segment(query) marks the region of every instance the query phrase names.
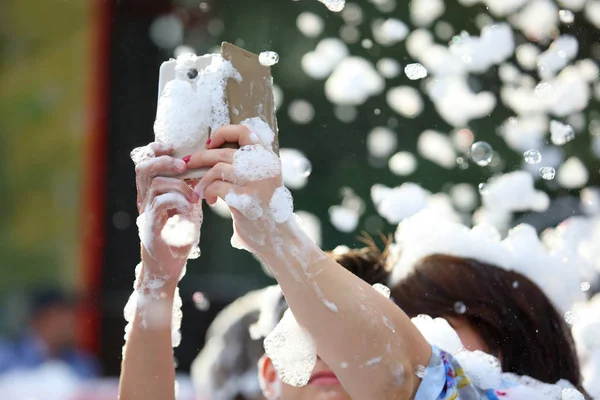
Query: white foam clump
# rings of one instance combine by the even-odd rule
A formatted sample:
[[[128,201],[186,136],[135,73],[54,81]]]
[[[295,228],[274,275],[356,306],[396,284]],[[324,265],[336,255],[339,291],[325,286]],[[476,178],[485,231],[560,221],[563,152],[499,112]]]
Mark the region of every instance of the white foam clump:
[[[458,353],[464,349],[464,347],[457,333],[444,318],[436,318],[434,319],[426,315],[421,315],[412,319],[412,322],[422,334],[427,342],[436,347],[452,354]]]
[[[567,66],[559,73],[557,77],[541,83],[534,88],[523,86],[516,87],[505,85],[500,91],[502,102],[514,110],[517,114],[524,115],[539,113],[550,113],[558,117],[564,117],[586,108],[589,102],[590,95],[591,91],[585,76],[582,75],[578,67],[574,66]]]
[[[532,70],[536,67],[537,63],[537,59],[540,53],[539,49],[531,43],[525,43],[520,45],[516,49],[515,54],[517,61],[521,67],[528,70]]]
[[[550,128],[551,140],[554,145],[563,145],[571,140],[575,137],[575,133],[573,129],[570,125],[562,123],[558,121],[552,120],[550,123]]]
[[[587,187],[582,189],[580,193],[580,197],[581,207],[583,212],[588,215],[596,215],[600,214],[600,188],[596,187]]]
[[[579,157],[570,157],[559,167],[556,175],[558,184],[562,187],[568,189],[576,189],[581,188],[586,185],[589,179],[589,172]]]
[[[207,56],[199,57],[189,53],[184,53],[177,58],[175,68],[176,78],[166,84],[159,98],[154,129],[157,140],[161,142],[170,144],[177,148],[194,146],[198,143],[204,143],[208,138],[209,132],[229,123],[229,113],[225,97],[225,86],[228,79],[233,78],[241,80],[241,76],[233,67],[231,63],[218,54],[211,55],[211,60],[209,65],[203,68]]]
[[[296,149],[288,148],[283,148],[279,150],[282,167],[282,175],[285,186],[294,189],[300,189],[306,186],[309,177],[312,171],[312,167],[310,162],[304,153]]]
[[[391,294],[391,289],[383,284],[377,283],[373,285],[373,288],[379,293],[385,297],[389,299]]]
[[[347,233],[352,232],[357,228],[359,221],[360,215],[359,211],[348,207],[340,206],[336,205],[330,207],[329,210],[330,221],[333,226],[339,231]]]
[[[396,224],[422,210],[427,209],[431,212],[437,213],[453,220],[458,219],[456,212],[452,206],[449,197],[443,193],[431,194],[416,183],[406,182],[399,186],[393,189],[381,184],[374,184],[371,189],[371,197],[379,215],[386,219],[390,224]]]
[[[310,122],[314,117],[315,113],[314,108],[311,103],[305,100],[301,99],[297,99],[292,101],[289,105],[288,109],[288,113],[292,121],[297,124],[306,124]]]
[[[401,71],[401,67],[399,63],[395,59],[389,58],[382,58],[377,62],[376,66],[377,70],[384,78],[389,79],[395,78],[399,75]]]
[[[409,30],[405,23],[395,18],[390,18],[384,21],[374,23],[372,28],[374,40],[378,43],[385,46],[391,46],[405,39],[409,32]]]
[[[600,371],[600,295],[597,294],[587,302],[578,304],[574,310],[581,317],[577,323],[572,327],[572,332],[581,364],[583,379],[583,385],[593,398],[598,398],[600,395],[600,383],[597,378]]]
[[[428,75],[427,71],[425,67],[419,63],[413,63],[407,65],[404,70],[406,76],[411,80],[416,80],[424,78]]]
[[[584,15],[588,21],[592,23],[595,27],[600,29],[600,1],[588,1],[585,6],[584,11]]]
[[[270,359],[282,382],[297,387],[305,386],[309,380],[317,360],[316,346],[311,336],[304,328],[299,325],[291,311],[288,309],[281,320],[270,334],[266,338],[264,342],[265,352]]]
[[[467,124],[470,120],[487,116],[492,112],[496,104],[496,97],[490,92],[481,92],[476,94],[471,91],[464,76],[448,76],[437,78],[429,82],[426,88],[429,96],[435,105],[436,109],[442,118],[450,124],[457,127],[461,127]]]
[[[546,79],[553,77],[558,72],[568,65],[571,60],[577,55],[579,44],[576,38],[570,35],[562,35],[555,40],[546,51],[539,55],[537,61],[538,71],[541,78]]]
[[[267,147],[271,147],[275,138],[275,134],[271,128],[262,118],[258,117],[253,117],[245,120],[240,123],[245,126],[250,130],[251,134],[251,138],[254,143],[260,143]]]
[[[344,0],[319,0],[319,2],[323,3],[330,11],[335,12],[339,12],[343,10],[345,6],[346,1]]]
[[[322,19],[317,14],[310,12],[303,12],[298,15],[296,22],[297,27],[301,33],[307,37],[312,38],[319,36],[322,32],[324,27],[324,23]]]
[[[386,101],[391,108],[397,113],[404,117],[413,118],[421,114],[424,107],[423,101],[419,92],[419,91],[412,87],[408,86],[400,86],[389,89],[386,95]]]
[[[258,200],[251,196],[246,194],[237,194],[231,191],[225,196],[225,201],[228,206],[237,210],[245,217],[251,220],[255,220],[263,216],[263,210]]]
[[[462,183],[452,186],[449,192],[452,202],[457,209],[461,211],[472,211],[475,207],[477,203],[477,194],[473,186],[467,183]]]
[[[279,224],[285,223],[289,220],[293,213],[293,198],[291,193],[286,187],[282,186],[277,188],[274,192],[269,205],[269,208],[274,221]]]
[[[586,0],[559,0],[558,3],[563,7],[569,10],[574,11],[580,11],[584,8],[583,7],[586,2]]]
[[[155,153],[154,152],[150,146],[144,146],[136,148],[135,149],[131,151],[130,156],[135,165],[136,165],[142,162],[155,157]]]
[[[513,150],[521,152],[542,147],[545,143],[545,139],[548,122],[548,118],[543,114],[535,114],[516,117],[511,117],[501,125],[501,134],[507,145]]]
[[[520,212],[532,210],[538,212],[542,212],[548,209],[550,202],[549,196],[544,192],[535,189],[535,184],[532,175],[524,171],[514,171],[492,179],[486,184],[484,189],[481,194],[483,204],[487,209],[500,210],[507,212]]]
[[[281,162],[275,153],[259,144],[242,146],[239,150],[235,152],[233,159],[233,169],[236,177],[245,181],[257,181],[275,177],[281,175]]]
[[[417,161],[414,155],[409,152],[403,151],[395,154],[389,159],[388,166],[391,172],[397,175],[402,176],[406,176],[412,174],[416,170],[417,166]]]
[[[173,209],[180,212],[189,213],[191,212],[190,216],[201,221],[201,215],[198,219],[197,213],[201,212],[201,208],[198,206],[194,207],[186,200],[184,196],[178,193],[165,193],[155,198],[153,204],[148,204],[144,212],[139,215],[136,221],[138,227],[139,237],[146,250],[151,254],[153,253],[153,248],[152,244],[154,239],[153,221],[155,217],[155,209],[151,206],[158,207],[167,204]],[[195,240],[199,240],[200,234],[199,226],[195,228]],[[179,222],[173,219],[172,223]],[[189,226],[184,227],[189,228]]]
[[[445,13],[445,5],[443,0],[411,0],[409,7],[411,20],[416,26],[423,27],[427,27]]]
[[[386,127],[375,127],[367,136],[366,144],[370,155],[377,158],[388,158],[394,151],[397,146],[397,137],[395,132]]]
[[[429,197],[430,193],[417,184],[409,182],[407,182],[395,188],[390,188],[384,185],[378,184],[373,185],[371,189],[371,194],[372,200],[376,207],[378,214],[387,220],[390,224],[396,224],[408,217],[415,214],[427,207]]]
[[[397,255],[390,282],[394,284],[405,277],[413,270],[420,259],[433,254],[442,254],[473,259],[491,264],[499,268],[521,273],[535,283],[562,312],[570,310],[575,302],[580,301],[583,297],[580,287],[580,278],[572,273],[568,260],[563,260],[550,254],[539,239],[534,228],[523,223],[510,231],[504,241],[496,229],[487,225],[478,225],[471,229],[461,224],[442,217],[437,213],[424,210],[400,223],[395,234],[395,243],[394,251]]]
[[[520,29],[530,41],[542,41],[552,36],[558,25],[558,10],[554,2],[547,0],[535,0],[527,2],[526,6],[517,14],[513,15],[510,19],[512,25]]]
[[[491,66],[499,64],[511,57],[514,51],[514,39],[511,27],[508,24],[503,23],[495,25],[483,27],[480,37],[472,36],[465,32],[458,36],[458,40],[454,40],[449,48],[451,54],[460,58],[465,64],[466,69],[471,72],[478,73],[482,73],[488,70]]]
[[[344,105],[358,105],[362,104],[370,97],[381,93],[384,88],[384,80],[377,72],[371,63],[365,59],[357,56],[352,56],[342,60],[325,83],[325,93],[328,100],[335,104]]]
[[[592,282],[596,280],[600,267],[597,262],[600,257],[600,250],[596,244],[600,239],[600,219],[577,216],[569,218],[561,223],[555,228],[550,228],[545,230],[542,235],[543,244],[556,256],[568,260],[575,267],[573,272],[579,275],[582,282]]]
[[[325,79],[332,73],[337,65],[348,56],[349,51],[345,43],[338,38],[325,38],[319,42],[314,51],[308,52],[302,57],[301,64],[303,71],[309,76],[315,79]]]
[[[432,130],[427,130],[422,132],[417,141],[417,149],[420,155],[429,160],[445,168],[450,169],[455,167],[456,163],[456,152],[448,135]]]
[[[259,63],[264,66],[272,66],[278,63],[279,59],[279,54],[273,51],[264,51],[266,52],[261,52],[259,55]]]
[[[179,214],[169,218],[161,231],[161,237],[167,245],[175,247],[181,247],[188,246],[199,240],[199,231],[197,225]]]

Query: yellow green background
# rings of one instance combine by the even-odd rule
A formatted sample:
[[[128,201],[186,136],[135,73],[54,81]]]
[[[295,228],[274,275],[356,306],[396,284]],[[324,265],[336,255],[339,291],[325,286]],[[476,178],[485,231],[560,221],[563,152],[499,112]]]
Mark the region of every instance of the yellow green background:
[[[80,219],[82,193],[81,184],[86,163],[84,159],[84,145],[87,135],[86,126],[90,96],[88,83],[93,29],[91,15],[91,1],[85,0],[3,0],[0,4],[0,202],[0,262],[1,268],[0,291],[45,283],[75,284],[78,278]]]

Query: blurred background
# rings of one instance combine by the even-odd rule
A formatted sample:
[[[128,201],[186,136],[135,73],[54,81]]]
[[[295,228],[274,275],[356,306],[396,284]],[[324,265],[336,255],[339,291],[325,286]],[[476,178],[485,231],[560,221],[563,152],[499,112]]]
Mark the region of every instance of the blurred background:
[[[600,126],[598,68],[600,57],[600,1],[522,0],[509,11],[488,6],[493,1],[442,1],[350,0],[340,13],[332,12],[318,0],[44,0],[3,0],[0,5],[0,190],[3,215],[0,219],[0,337],[22,338],[39,316],[35,304],[58,305],[74,312],[73,331],[78,347],[100,377],[118,377],[123,341],[123,308],[131,292],[139,251],[136,219],[134,167],[129,155],[132,149],[152,141],[157,97],[158,68],[163,61],[189,50],[199,54],[215,52],[225,40],[254,52],[276,51],[280,61],[272,67],[281,143],[292,171],[286,183],[293,189],[296,206],[325,250],[339,245],[358,246],[357,235],[363,230],[374,235],[393,232],[394,225],[378,213],[370,197],[373,183],[394,187],[410,180],[433,193],[443,193],[466,220],[479,205],[479,185],[496,174],[524,168],[523,151],[538,148],[548,166],[558,170],[557,179],[541,179],[534,164],[536,186],[551,196],[549,211],[516,213],[511,225],[526,220],[541,231],[573,215],[581,214],[580,190],[587,187],[589,196],[600,182]],[[201,243],[201,257],[191,261],[180,287],[183,304],[182,344],[175,350],[178,371],[184,374],[203,345],[206,330],[218,311],[242,294],[273,282],[250,254],[230,249],[231,223],[222,209],[206,210]],[[433,42],[445,45],[459,40],[462,30],[476,36],[495,22],[510,21],[517,50],[483,71],[469,71],[466,81],[471,92],[489,91],[495,100],[493,106],[459,124],[442,113],[426,87],[427,78],[404,68],[418,61],[419,42],[405,40],[409,31],[427,32]],[[579,46],[574,55],[561,57],[579,68],[589,89],[585,102],[559,117],[573,129],[574,139],[560,146],[550,141],[547,120],[525,120],[502,92],[507,85],[532,89],[537,85],[536,56],[561,34],[576,37]],[[376,85],[371,94],[352,101],[340,100],[325,84],[335,66],[350,55],[369,61]],[[469,157],[473,142],[486,141],[484,162]],[[391,18],[403,21],[406,33],[396,23],[381,29],[382,22]],[[561,174],[559,166],[574,157],[569,170]],[[389,94],[394,87],[403,87],[402,93]],[[439,136],[422,134],[429,129],[439,132]]]

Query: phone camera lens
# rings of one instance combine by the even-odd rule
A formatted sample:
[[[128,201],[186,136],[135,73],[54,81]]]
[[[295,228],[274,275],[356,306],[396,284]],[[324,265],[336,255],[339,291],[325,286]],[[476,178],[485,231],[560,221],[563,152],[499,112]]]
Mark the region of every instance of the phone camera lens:
[[[195,79],[198,75],[198,70],[196,69],[190,69],[187,74],[188,78],[191,79]]]

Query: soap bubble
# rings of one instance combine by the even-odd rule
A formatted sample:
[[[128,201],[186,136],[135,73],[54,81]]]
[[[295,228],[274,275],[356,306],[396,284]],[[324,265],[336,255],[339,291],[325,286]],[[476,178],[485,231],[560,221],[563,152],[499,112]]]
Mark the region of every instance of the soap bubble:
[[[192,297],[193,302],[194,301],[195,305],[199,310],[204,311],[208,310],[210,306],[210,302],[202,292],[195,292]]]
[[[542,178],[546,180],[550,180],[554,179],[556,172],[554,168],[552,167],[543,167],[539,169],[539,173]]]
[[[486,193],[487,189],[487,184],[485,183],[480,183],[478,186],[479,193],[482,194]]]
[[[462,302],[459,301],[454,304],[454,311],[458,314],[463,314],[465,313],[467,309],[466,305]]]
[[[259,61],[261,65],[266,66],[271,66],[277,64],[279,60],[279,54],[273,51],[264,51],[266,52],[261,52],[259,55]]]
[[[199,5],[200,10],[204,12],[208,12],[210,8],[210,5],[206,2],[201,2]]]
[[[586,292],[591,288],[591,284],[588,282],[582,282],[580,285],[580,287],[581,291]]]
[[[424,78],[428,75],[427,69],[421,64],[419,63],[412,63],[414,64],[409,64],[405,67],[404,71],[407,77],[411,80],[416,80]]]
[[[493,155],[493,150],[491,146],[486,142],[481,141],[475,143],[471,146],[470,157],[477,165],[482,166],[487,166],[491,162]]]
[[[528,164],[537,164],[541,162],[542,160],[542,156],[541,154],[538,150],[532,149],[528,150],[524,153],[524,161]]]

